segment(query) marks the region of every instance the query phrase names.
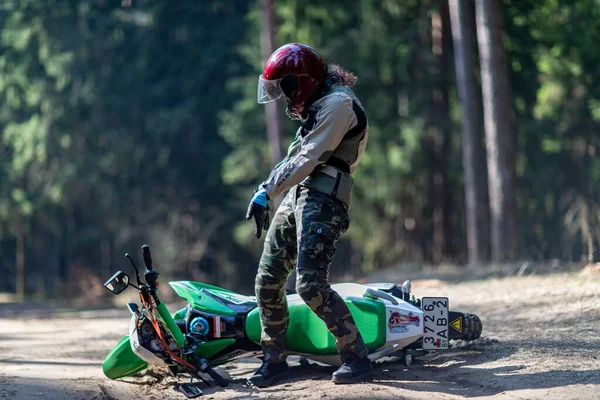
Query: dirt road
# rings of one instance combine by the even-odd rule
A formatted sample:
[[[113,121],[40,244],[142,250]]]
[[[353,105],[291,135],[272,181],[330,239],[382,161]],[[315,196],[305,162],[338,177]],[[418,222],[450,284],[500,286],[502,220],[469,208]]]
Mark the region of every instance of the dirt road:
[[[453,349],[432,360],[414,363],[408,368],[392,360],[376,363],[376,378],[372,383],[348,386],[336,386],[329,382],[331,368],[316,366],[303,367],[295,363],[293,380],[265,390],[252,390],[241,383],[258,365],[258,360],[245,360],[229,367],[228,372],[237,381],[227,389],[207,389],[203,398],[214,399],[294,398],[311,399],[428,399],[484,398],[489,399],[600,399],[600,274],[563,273],[551,276],[492,279],[456,284],[430,280],[413,282],[413,292],[417,295],[449,296],[451,308],[478,314],[483,321],[484,330],[482,339],[469,344],[457,343]],[[120,310],[76,312],[22,308],[6,302],[0,305],[0,398],[24,400],[72,400],[185,399],[173,389],[175,382],[171,377],[160,381],[149,375],[112,382],[102,375],[101,362],[110,349],[127,330],[128,312]]]

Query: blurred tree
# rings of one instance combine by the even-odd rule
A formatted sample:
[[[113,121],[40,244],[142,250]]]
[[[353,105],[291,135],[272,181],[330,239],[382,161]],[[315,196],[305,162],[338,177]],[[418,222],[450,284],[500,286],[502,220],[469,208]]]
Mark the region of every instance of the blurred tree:
[[[482,109],[475,72],[473,46],[476,42],[475,31],[475,19],[473,11],[472,2],[468,0],[449,0],[449,8],[452,24],[452,32],[454,44],[454,56],[458,93],[461,105],[462,141],[462,148],[466,218],[467,258],[470,264],[489,261],[489,224],[488,215],[489,207],[485,174],[485,154],[483,144],[483,124],[481,116]]]
[[[281,112],[276,102],[269,102],[265,106],[267,133],[271,150],[271,154],[274,165],[285,157],[284,151],[283,140],[284,135]],[[276,25],[274,0],[263,0],[262,8],[263,18],[261,37],[262,58],[264,63],[276,49],[275,38]],[[273,203],[275,209],[279,201]]]
[[[72,59],[72,55],[44,31],[48,20],[57,19],[64,24],[72,24],[73,20],[68,13],[68,4],[62,4],[44,13],[44,6],[32,1],[5,2],[0,9],[0,18],[4,21],[0,44],[0,96],[2,100],[0,107],[0,126],[2,130],[2,176],[0,183],[0,238],[15,242],[16,288],[22,298],[30,285],[39,285],[43,291],[47,280],[44,276],[55,276],[58,268],[57,260],[51,246],[39,246],[44,237],[57,229],[56,209],[60,203],[65,180],[73,173],[59,163],[59,157],[53,151],[56,146],[57,133],[56,123],[66,116],[64,108],[57,104],[68,95],[69,75],[64,71]],[[46,253],[44,269],[26,269],[27,264],[33,266],[38,261],[34,255],[36,248]],[[60,29],[56,27],[55,32],[60,33]]]
[[[528,247],[528,253],[564,259],[587,260],[593,258],[600,234],[600,207],[597,200],[600,196],[599,180],[600,174],[600,163],[596,154],[600,141],[600,137],[597,133],[600,116],[598,102],[600,95],[600,81],[598,77],[598,56],[595,32],[600,10],[596,2],[589,0],[572,3],[548,0],[543,2],[510,2],[512,33],[509,37],[515,65],[518,70],[515,74],[520,80],[517,86],[524,93],[515,108],[530,119],[523,124],[529,130],[522,140],[526,147],[521,152],[523,160],[520,166],[528,191],[521,196],[522,218],[527,218],[531,228],[524,230]]]
[[[477,24],[477,33],[480,55],[485,128],[486,134],[487,157],[491,219],[491,241],[492,259],[497,262],[513,260],[517,257],[518,249],[515,155],[516,138],[513,126],[514,120],[511,108],[510,88],[503,42],[502,7],[499,0],[478,0],[476,4]]]
[[[432,51],[434,55],[435,63],[432,68],[432,76],[435,80],[432,92],[433,115],[432,134],[429,145],[433,154],[433,171],[432,176],[433,186],[431,190],[433,207],[432,219],[433,231],[433,250],[432,259],[435,264],[453,258],[453,239],[454,235],[450,216],[452,204],[452,196],[448,173],[448,159],[450,155],[450,135],[452,130],[449,95],[452,69],[451,62],[451,38],[448,2],[440,0],[432,13],[431,21],[432,31]]]

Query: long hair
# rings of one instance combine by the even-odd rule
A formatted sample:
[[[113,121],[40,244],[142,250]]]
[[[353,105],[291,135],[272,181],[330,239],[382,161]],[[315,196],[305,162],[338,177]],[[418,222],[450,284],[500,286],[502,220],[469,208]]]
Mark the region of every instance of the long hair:
[[[349,71],[343,67],[337,64],[328,64],[327,72],[329,80],[334,80],[335,83],[343,85],[343,86],[352,87],[357,83],[358,77],[353,73]]]

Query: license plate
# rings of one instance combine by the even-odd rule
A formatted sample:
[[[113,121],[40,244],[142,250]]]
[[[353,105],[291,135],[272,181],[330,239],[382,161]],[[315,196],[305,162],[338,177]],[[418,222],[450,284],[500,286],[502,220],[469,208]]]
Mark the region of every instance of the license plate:
[[[422,306],[424,322],[424,329],[423,344],[422,348],[425,350],[437,350],[448,349],[448,297],[426,297],[422,299]]]

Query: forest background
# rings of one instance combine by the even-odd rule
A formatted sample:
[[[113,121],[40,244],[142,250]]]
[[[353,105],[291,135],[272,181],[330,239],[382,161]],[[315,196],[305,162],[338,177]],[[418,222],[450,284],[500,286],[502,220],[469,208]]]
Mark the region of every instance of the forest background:
[[[296,41],[313,46],[328,61],[343,65],[360,77],[355,90],[366,109],[370,126],[369,145],[356,175],[350,230],[341,240],[331,273],[333,280],[349,280],[383,268],[409,263],[418,265],[506,263],[518,260],[576,262],[593,260],[600,235],[600,159],[595,155],[600,144],[599,2],[592,0],[328,0],[1,0],[0,13],[0,291],[15,293],[22,299],[71,298],[102,293],[101,284],[117,269],[129,270],[123,254],[129,251],[141,261],[139,246],[149,243],[162,278],[199,280],[251,293],[262,243],[253,237],[253,224],[243,218],[254,188],[266,177],[295,133],[297,122],[286,119],[283,102],[266,107],[256,103],[256,83],[267,56],[281,44]]]

